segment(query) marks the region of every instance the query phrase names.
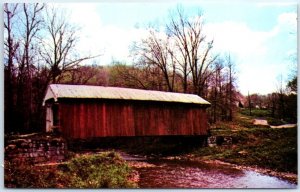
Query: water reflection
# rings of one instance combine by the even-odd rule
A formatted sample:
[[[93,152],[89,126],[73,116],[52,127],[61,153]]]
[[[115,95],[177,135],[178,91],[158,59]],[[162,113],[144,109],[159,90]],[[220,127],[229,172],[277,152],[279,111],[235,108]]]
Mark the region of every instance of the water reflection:
[[[140,178],[139,186],[142,188],[296,188],[296,185],[279,179],[278,178],[260,174],[252,171],[245,171],[236,169],[229,166],[221,165],[214,165],[202,163],[194,163],[186,161],[164,160],[153,160],[147,162],[156,165],[155,167],[139,168]]]

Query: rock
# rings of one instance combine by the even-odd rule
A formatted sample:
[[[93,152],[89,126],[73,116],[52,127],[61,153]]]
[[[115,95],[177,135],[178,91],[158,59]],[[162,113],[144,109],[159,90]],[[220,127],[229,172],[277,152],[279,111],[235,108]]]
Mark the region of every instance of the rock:
[[[255,119],[253,121],[254,126],[255,125],[260,125],[269,126],[268,121],[267,120]]]
[[[52,160],[56,160],[56,159],[60,161],[64,159],[65,150],[67,150],[67,145],[63,142],[66,142],[62,139],[58,138],[53,138],[49,137],[47,141],[44,137],[39,138],[37,137],[28,139],[28,137],[26,134],[26,140],[23,136],[20,140],[19,138],[11,140],[8,140],[6,145],[5,148],[5,158],[6,158],[10,161],[17,161],[21,163],[33,159],[35,163],[38,162],[42,162]],[[54,146],[51,146],[51,143],[54,143]]]
[[[272,128],[293,128],[297,126],[297,124],[283,124],[285,125],[273,126],[269,126]]]
[[[232,137],[228,136],[224,136],[224,144],[227,145],[231,145],[232,143]]]
[[[242,155],[245,155],[249,153],[245,150],[240,151],[238,153]]]
[[[15,144],[11,144],[9,145],[4,149],[9,150],[13,150],[17,147],[16,146]]]
[[[142,168],[157,167],[153,164],[152,164],[144,162],[132,161],[128,161],[130,162],[127,162],[130,167],[137,168]]]

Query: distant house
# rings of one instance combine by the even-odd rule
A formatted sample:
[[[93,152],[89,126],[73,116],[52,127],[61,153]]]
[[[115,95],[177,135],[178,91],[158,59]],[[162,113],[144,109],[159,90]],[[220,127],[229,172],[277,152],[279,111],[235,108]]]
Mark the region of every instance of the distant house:
[[[73,85],[51,84],[48,88],[44,100],[44,104],[47,108],[46,117],[46,131],[50,131],[54,128],[58,128],[64,137],[71,138],[79,138],[83,139],[88,138],[108,137],[131,136],[143,136],[188,135],[190,136],[207,135],[208,125],[206,109],[211,104],[197,95],[189,94],[175,93],[124,88],[95,86]]]

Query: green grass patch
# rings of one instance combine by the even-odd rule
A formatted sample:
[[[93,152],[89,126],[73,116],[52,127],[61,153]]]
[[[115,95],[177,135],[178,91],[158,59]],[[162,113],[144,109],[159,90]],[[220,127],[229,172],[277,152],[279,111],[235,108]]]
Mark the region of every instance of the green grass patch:
[[[276,125],[285,124],[286,122],[271,117],[270,111],[266,110],[256,109],[252,109],[252,116],[248,116],[249,109],[242,109],[236,116],[233,122],[220,122],[215,128],[210,130],[211,135],[216,136],[231,136],[233,144],[230,146],[225,146],[207,147],[198,149],[193,152],[196,156],[212,159],[217,159],[228,162],[242,165],[257,166],[274,170],[297,173],[297,128],[274,129],[263,126],[257,126],[252,124],[252,119],[256,118],[265,119],[272,125]]]
[[[26,164],[20,165],[16,165],[6,162],[5,167],[5,186],[11,188],[133,188],[137,187],[135,183],[129,181],[130,174],[132,173],[132,170],[120,156],[120,155],[114,152],[108,152],[94,155],[83,155],[72,159],[62,164],[56,165],[41,166],[27,165]]]
[[[234,142],[232,146],[226,146],[206,147],[195,150],[193,154],[199,157],[203,157],[206,159],[217,159],[228,162],[241,165],[256,166],[263,168],[268,168],[274,170],[280,171],[297,173],[297,128],[282,129],[260,128],[252,128],[252,129],[236,131],[224,130],[224,133],[220,130],[211,132],[214,135],[222,135],[231,136]]]
[[[271,125],[278,126],[279,125],[288,124],[288,122],[283,120],[278,119],[270,117],[268,117],[266,118],[270,126]]]
[[[245,109],[241,109],[240,112],[241,114],[254,117],[256,118],[265,117],[271,117],[271,111],[267,109],[251,109],[251,116],[250,114],[250,110],[247,108],[243,108]]]
[[[240,123],[245,125],[245,127],[249,127],[248,125],[249,121],[245,121],[245,119],[253,119],[255,118],[260,119],[264,119],[268,121],[269,125],[276,125],[274,126],[286,124],[292,122],[287,119],[289,118],[283,119],[279,119],[272,117],[271,112],[270,110],[264,109],[252,109],[251,112],[251,116],[249,109],[240,109],[239,114],[239,118],[235,119]],[[243,117],[243,119],[240,118],[241,117]]]

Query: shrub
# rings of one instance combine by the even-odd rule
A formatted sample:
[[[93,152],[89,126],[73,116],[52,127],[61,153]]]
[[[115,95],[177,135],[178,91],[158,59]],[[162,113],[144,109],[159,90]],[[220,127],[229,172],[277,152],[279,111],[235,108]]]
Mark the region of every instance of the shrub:
[[[128,181],[132,170],[120,156],[120,155],[114,152],[106,152],[101,154],[91,155],[82,155],[78,157],[75,157],[65,163],[57,165],[51,165],[39,166],[27,164],[15,164],[8,161],[5,162],[5,187],[12,188],[132,188],[137,187],[135,183]]]
[[[117,153],[113,152],[109,152],[95,155],[85,155],[71,159],[70,161],[64,164],[59,167],[63,172],[69,179],[69,183],[67,187],[74,188],[122,188],[135,187],[134,183],[129,183],[127,179],[131,170],[124,161]]]

